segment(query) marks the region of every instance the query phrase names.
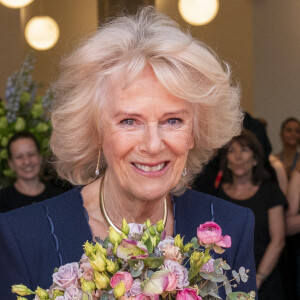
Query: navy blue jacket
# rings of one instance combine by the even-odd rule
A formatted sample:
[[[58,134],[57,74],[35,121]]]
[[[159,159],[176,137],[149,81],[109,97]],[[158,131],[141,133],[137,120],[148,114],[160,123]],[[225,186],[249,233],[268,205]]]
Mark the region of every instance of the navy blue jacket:
[[[23,283],[33,290],[38,286],[48,288],[52,282],[52,275],[55,268],[67,263],[79,261],[83,252],[82,246],[87,240],[92,241],[92,236],[88,222],[88,218],[79,188],[77,188],[51,199],[6,213],[0,215],[0,298],[8,300],[17,298],[10,292],[11,285]],[[207,221],[214,221],[220,225],[224,235],[230,235],[232,239],[232,246],[221,255],[233,269],[238,270],[241,265],[250,270],[250,276],[248,282],[238,286],[238,290],[245,291],[256,290],[255,277],[255,267],[253,255],[254,214],[249,209],[240,207],[212,196],[191,190],[187,190],[182,196],[173,198],[174,202],[174,234],[180,234],[185,237],[185,243],[195,236],[198,225]],[[225,300],[225,293],[221,291],[220,296]]]

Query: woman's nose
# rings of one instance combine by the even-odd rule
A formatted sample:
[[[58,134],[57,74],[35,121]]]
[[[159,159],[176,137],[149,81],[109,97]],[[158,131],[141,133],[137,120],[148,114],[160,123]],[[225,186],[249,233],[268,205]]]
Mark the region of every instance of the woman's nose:
[[[145,129],[142,143],[141,148],[142,151],[145,151],[151,154],[157,154],[161,152],[164,146],[164,143],[162,138],[162,134],[159,129],[159,127],[157,123],[152,123],[154,124],[148,124]]]
[[[237,160],[241,158],[241,151],[235,151],[235,159],[237,159]]]

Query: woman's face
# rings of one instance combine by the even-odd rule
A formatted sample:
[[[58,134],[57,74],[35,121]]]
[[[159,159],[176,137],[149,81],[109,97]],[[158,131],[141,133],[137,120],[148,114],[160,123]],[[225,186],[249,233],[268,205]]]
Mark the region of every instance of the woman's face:
[[[296,146],[300,139],[300,127],[298,122],[294,121],[289,121],[291,122],[286,123],[281,133],[281,136],[283,144],[291,146]]]
[[[252,170],[253,168],[257,163],[256,159],[254,158],[254,154],[252,150],[247,146],[242,145],[236,141],[235,141],[229,146],[227,154],[228,169],[233,173],[231,174],[235,177],[249,177],[250,180],[252,176]]]
[[[115,96],[107,105],[103,118],[103,133],[102,148],[108,165],[107,174],[112,182],[112,187],[134,198],[145,200],[157,199],[164,196],[177,185],[182,175],[189,149],[193,148],[193,113],[192,104],[170,94],[159,82],[151,68],[145,68],[143,72],[138,76],[130,86],[122,90],[117,88]]]
[[[41,157],[39,153],[35,143],[32,139],[28,138],[20,138],[15,141],[10,145],[11,157],[9,161],[10,168],[16,173],[17,179],[28,180],[38,178],[40,170],[41,162]]]

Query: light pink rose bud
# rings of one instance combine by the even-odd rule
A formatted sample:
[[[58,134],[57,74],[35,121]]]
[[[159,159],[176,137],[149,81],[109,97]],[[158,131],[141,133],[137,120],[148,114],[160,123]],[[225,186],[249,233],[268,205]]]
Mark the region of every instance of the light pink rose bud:
[[[93,280],[93,271],[94,271],[89,261],[88,257],[84,254],[81,259],[79,263],[80,267],[80,268],[82,271],[83,272],[82,275],[86,281],[90,281]]]
[[[178,261],[182,260],[182,256],[179,248],[173,245],[166,245],[163,249],[163,253],[166,260],[169,260]]]
[[[177,278],[175,273],[174,272],[170,272],[168,275],[168,284],[166,288],[165,287],[165,291],[172,291],[176,289],[177,285]]]
[[[125,285],[125,289],[127,293],[131,288],[133,283],[133,279],[130,273],[129,272],[121,271],[116,273],[115,273],[111,279],[110,284],[112,288],[114,288],[122,281],[123,281]]]
[[[197,229],[197,234],[198,240],[200,245],[204,245],[215,244],[218,246],[223,247],[227,247],[225,248],[231,247],[231,240],[230,236],[226,235],[227,236],[222,236],[222,231],[220,226],[214,222],[207,222],[205,223],[200,225]]]
[[[202,300],[202,298],[201,297],[197,295],[196,290],[192,289],[185,289],[183,290],[178,292],[176,296],[176,300]]]
[[[64,290],[69,286],[73,284],[77,284],[77,280],[81,277],[81,271],[80,271],[78,263],[70,263],[60,267],[57,272],[52,275],[53,277],[53,283],[57,284],[60,288]]]

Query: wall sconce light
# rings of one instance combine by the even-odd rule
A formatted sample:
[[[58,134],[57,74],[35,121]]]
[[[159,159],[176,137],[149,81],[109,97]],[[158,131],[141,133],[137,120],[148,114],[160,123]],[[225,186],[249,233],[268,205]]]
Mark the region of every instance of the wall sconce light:
[[[219,7],[219,1],[217,0],[179,0],[178,4],[178,8],[181,15],[184,20],[188,23],[195,26],[204,25],[210,22],[214,19],[217,14]]]
[[[15,9],[23,7],[28,5],[34,1],[32,0],[0,0],[0,3],[5,6],[9,8],[11,8]]]
[[[47,50],[53,47],[56,43],[59,37],[59,27],[55,20],[48,16],[37,16],[29,20],[25,27],[25,36],[26,40],[31,47],[38,50]]]

